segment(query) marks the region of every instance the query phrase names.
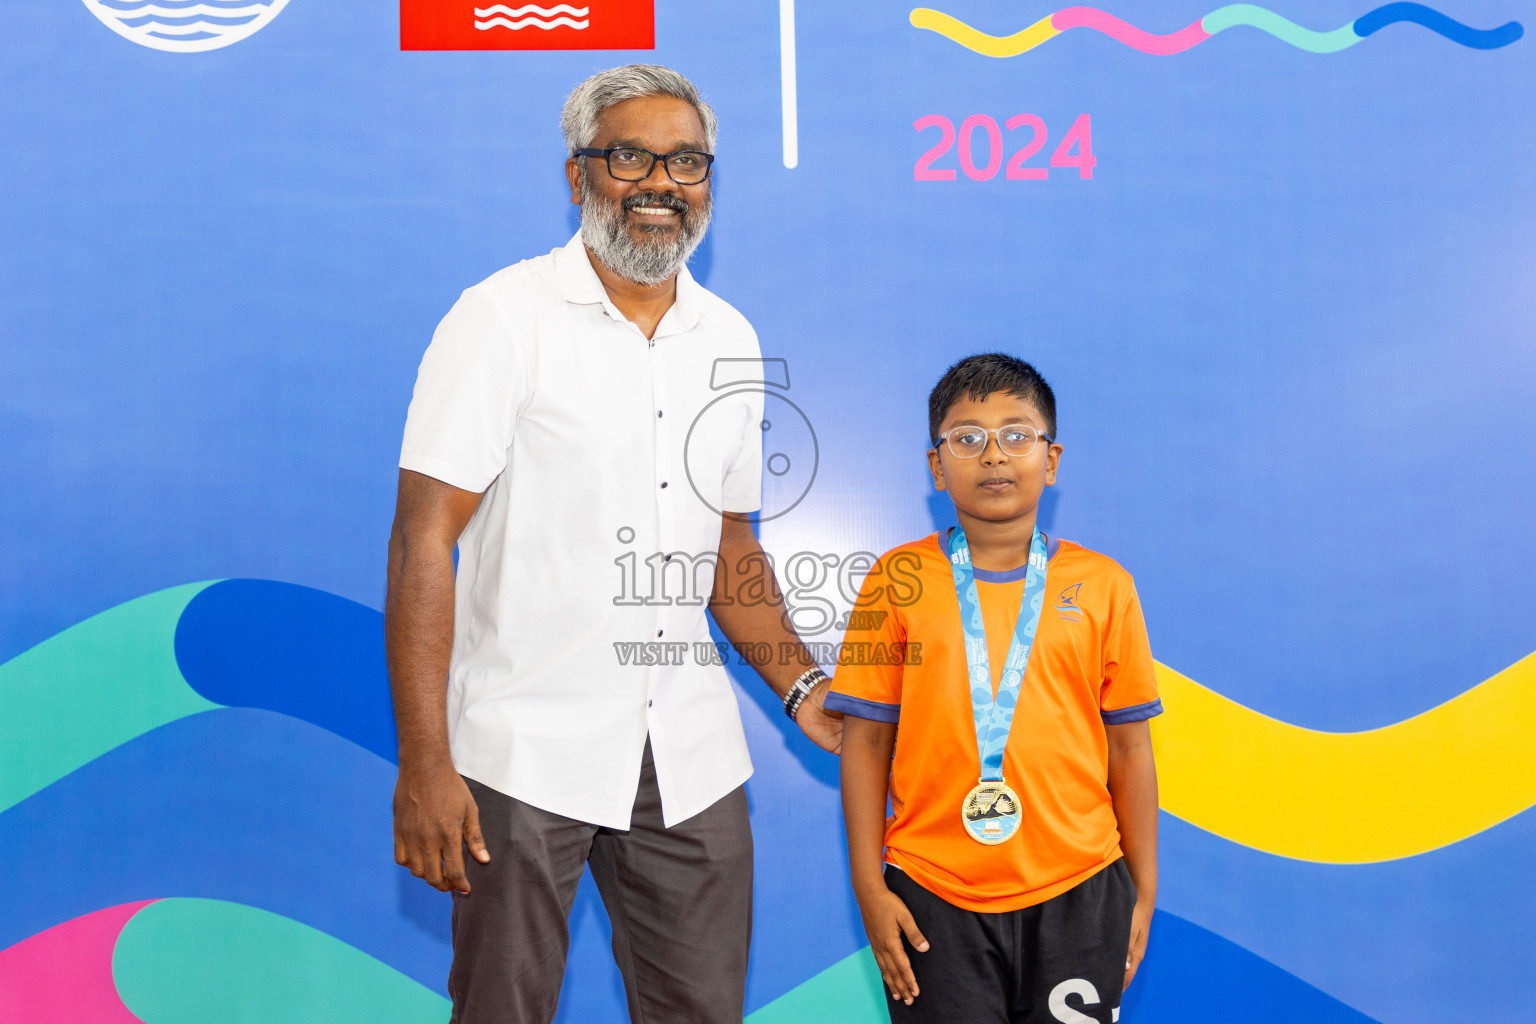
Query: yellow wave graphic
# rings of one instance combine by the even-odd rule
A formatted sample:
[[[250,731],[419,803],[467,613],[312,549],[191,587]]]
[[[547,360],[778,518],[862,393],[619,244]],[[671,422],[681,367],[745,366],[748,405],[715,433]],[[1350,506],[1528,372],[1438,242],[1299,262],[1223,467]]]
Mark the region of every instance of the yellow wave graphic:
[[[1294,726],[1253,711],[1160,664],[1157,677],[1168,713],[1152,721],[1163,809],[1222,838],[1277,855],[1321,863],[1368,863],[1408,857],[1446,846],[1492,827],[1536,804],[1536,758],[1530,751],[1536,732],[1536,653],[1443,704],[1395,725],[1357,733],[1328,733]]]
[[[988,35],[947,14],[933,9],[917,8],[910,12],[909,21],[915,27],[935,32],[971,50],[990,57],[1003,58],[1015,56],[1035,47],[1060,33],[1052,26],[1050,14],[1023,30],[1005,37]]]
[[[1370,863],[1414,856],[1452,844],[1499,824],[1536,804],[1536,757],[1529,751],[1536,732],[1536,653],[1439,706],[1395,725],[1357,733],[1329,733],[1298,727],[1251,710],[1163,665],[1158,665],[1159,686],[1169,713],[1151,721],[1164,810],[1221,838],[1279,856],[1324,863]],[[182,675],[173,648],[177,626],[188,603],[211,584],[198,583],[150,594],[90,618],[0,666],[0,812],[108,751],[167,722],[217,707],[194,691]]]

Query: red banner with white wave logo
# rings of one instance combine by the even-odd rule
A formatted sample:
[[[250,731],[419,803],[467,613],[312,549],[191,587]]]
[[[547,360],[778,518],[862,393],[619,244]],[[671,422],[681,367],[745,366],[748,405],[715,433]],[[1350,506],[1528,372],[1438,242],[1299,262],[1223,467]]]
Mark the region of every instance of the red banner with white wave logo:
[[[543,50],[566,49],[654,49],[654,0],[573,0],[569,3],[480,0],[401,0],[401,50]]]

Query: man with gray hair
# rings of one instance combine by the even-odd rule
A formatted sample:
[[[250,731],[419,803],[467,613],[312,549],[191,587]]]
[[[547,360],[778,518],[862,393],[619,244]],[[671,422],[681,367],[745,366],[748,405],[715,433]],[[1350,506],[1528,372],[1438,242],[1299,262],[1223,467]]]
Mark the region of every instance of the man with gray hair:
[[[386,645],[399,736],[400,768],[394,803],[396,860],[435,887],[453,893],[454,958],[448,982],[458,1024],[541,1024],[554,1018],[569,940],[567,920],[583,868],[589,865],[613,924],[613,947],[635,1023],[741,1021],[751,918],[752,846],[743,784],[752,769],[727,672],[712,658],[705,603],[724,634],[750,659],[809,738],[837,753],[842,722],[822,709],[824,679],[793,632],[747,514],[760,508],[762,395],[712,390],[715,360],[760,360],[757,337],[742,315],[694,281],[685,266],[710,223],[716,117],[687,78],[660,66],[635,65],[595,74],[569,96],[562,115],[571,201],[581,206],[581,232],[564,247],[508,268],[465,291],[438,327],[422,361],[406,424],[388,570]],[[652,587],[630,586],[640,565]],[[692,578],[702,564],[711,571],[702,588]],[[689,429],[707,408],[709,429]]]

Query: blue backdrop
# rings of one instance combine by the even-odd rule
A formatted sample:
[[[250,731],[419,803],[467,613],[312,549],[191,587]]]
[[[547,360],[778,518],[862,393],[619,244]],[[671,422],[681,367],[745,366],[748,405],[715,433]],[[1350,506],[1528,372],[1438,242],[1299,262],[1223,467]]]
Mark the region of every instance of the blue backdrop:
[[[419,356],[460,289],[572,235],[557,111],[568,89],[595,69],[636,60],[667,63],[696,79],[720,115],[715,222],[693,272],[751,319],[817,435],[819,468],[805,501],[761,530],[774,554],[879,552],[948,522],[924,470],[926,390],[956,357],[1001,348],[1036,362],[1057,389],[1064,455],[1047,527],[1120,560],[1136,577],[1160,663],[1299,736],[1382,732],[1413,717],[1481,708],[1456,729],[1487,732],[1481,776],[1439,747],[1415,748],[1418,768],[1448,780],[1420,802],[1429,823],[1472,805],[1479,820],[1385,857],[1361,852],[1319,818],[1267,818],[1279,833],[1322,836],[1328,852],[1308,856],[1164,804],[1161,908],[1148,965],[1126,999],[1126,1020],[1514,1021],[1536,1006],[1536,886],[1528,869],[1536,786],[1501,727],[1535,720],[1536,576],[1536,344],[1535,44],[1506,27],[1527,4],[1446,0],[1441,21],[1401,3],[1372,23],[1358,0],[1287,0],[1270,16],[1188,0],[1060,12],[1036,4],[943,0],[945,19],[890,2],[686,4],[655,0],[655,51],[401,52],[397,11],[351,0],[275,1],[246,21],[176,0],[8,0],[0,25],[0,778],[0,1017],[41,1020],[446,1020],[447,902],[392,865],[388,812],[394,754],[378,616],[401,430]],[[760,1021],[881,1019],[846,875],[833,761],[793,734],[760,681],[736,668],[757,773],[749,787],[758,846],[757,924],[748,1008]],[[561,1020],[625,1019],[599,903],[582,890]],[[204,16],[203,53],[144,34]],[[193,982],[240,964],[265,964],[273,984]],[[1194,756],[1164,736],[1160,759]],[[815,592],[846,608],[830,579]],[[1484,799],[1495,774],[1513,791]]]

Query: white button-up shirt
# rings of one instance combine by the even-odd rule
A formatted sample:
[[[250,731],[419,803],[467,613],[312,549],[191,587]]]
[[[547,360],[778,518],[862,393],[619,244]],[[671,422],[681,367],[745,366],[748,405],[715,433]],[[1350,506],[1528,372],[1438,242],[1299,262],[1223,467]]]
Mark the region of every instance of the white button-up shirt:
[[[650,341],[609,300],[578,236],[563,248],[507,268],[464,292],[439,326],[422,361],[407,419],[400,466],[485,496],[459,541],[453,650],[448,681],[448,719],[452,758],[460,773],[534,806],[600,826],[628,828],[645,740],[650,736],[666,825],[688,819],[743,783],[752,771],[736,701],[725,669],[711,658],[705,610],[713,582],[710,560],[720,545],[721,511],[755,511],[760,505],[762,392],[729,384],[761,358],[756,334],[743,316],[680,270],[676,298]]]

